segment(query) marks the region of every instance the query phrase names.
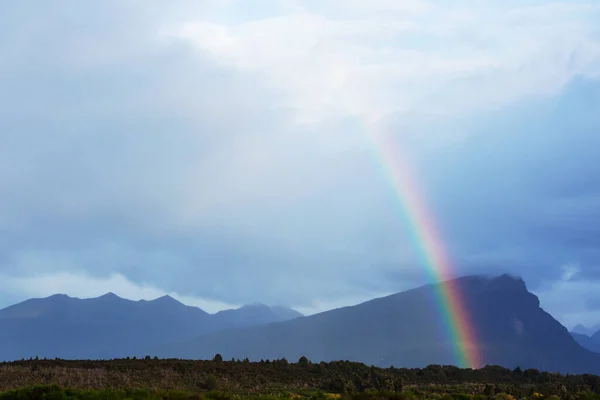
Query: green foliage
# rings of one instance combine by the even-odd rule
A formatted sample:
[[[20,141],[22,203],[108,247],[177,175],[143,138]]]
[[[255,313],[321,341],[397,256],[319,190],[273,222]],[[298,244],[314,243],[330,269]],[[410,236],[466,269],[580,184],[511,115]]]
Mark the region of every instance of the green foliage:
[[[299,358],[298,363],[299,365],[303,366],[307,366],[309,363],[308,358],[304,356],[303,356]]]
[[[205,389],[212,391],[216,390],[218,386],[218,382],[215,376],[211,375],[208,375],[205,381]]]
[[[534,370],[511,370],[495,366],[474,370],[449,366],[433,365],[423,369],[388,368],[384,369],[347,361],[310,363],[306,357],[301,357],[297,363],[290,363],[285,359],[267,360],[257,364],[248,360],[225,363],[218,354],[211,361],[166,360],[146,357],[140,360],[126,359],[106,361],[78,360],[52,360],[34,359],[0,364],[0,400],[226,400],[240,400],[248,398],[256,400],[331,400],[338,399],[375,400],[392,399],[396,400],[421,399],[446,400],[600,400],[600,377],[593,375],[563,375]],[[36,386],[43,382],[49,386]]]

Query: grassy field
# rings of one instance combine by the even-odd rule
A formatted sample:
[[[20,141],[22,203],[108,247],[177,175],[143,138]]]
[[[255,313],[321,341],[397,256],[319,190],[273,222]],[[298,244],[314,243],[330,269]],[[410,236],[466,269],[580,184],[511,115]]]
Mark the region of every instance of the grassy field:
[[[218,358],[210,361],[159,360],[155,359],[96,361],[30,360],[0,364],[0,400],[23,400],[36,399],[59,400],[94,400],[199,399],[216,400],[249,398],[262,399],[319,399],[323,400],[341,398],[368,399],[533,399],[600,399],[600,377],[592,375],[568,375],[552,374],[535,370],[509,370],[499,367],[489,367],[479,370],[462,369],[445,366],[431,366],[423,369],[377,368],[349,362],[312,363],[305,359],[291,364],[286,359],[253,363],[235,360],[223,361]]]

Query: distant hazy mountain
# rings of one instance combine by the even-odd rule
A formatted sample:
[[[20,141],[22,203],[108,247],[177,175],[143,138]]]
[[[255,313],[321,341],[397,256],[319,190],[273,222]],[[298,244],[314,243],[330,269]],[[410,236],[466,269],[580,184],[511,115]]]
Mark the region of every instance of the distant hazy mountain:
[[[0,360],[9,360],[32,357],[89,358],[112,358],[145,355],[147,350],[163,344],[191,339],[205,333],[282,321],[302,315],[292,310],[261,305],[252,305],[211,315],[198,308],[186,306],[169,296],[150,301],[129,301],[111,293],[92,299],[79,299],[60,294],[41,299],[31,299],[4,309],[0,311]]]
[[[590,336],[599,331],[600,331],[600,325],[596,325],[592,327],[587,327],[581,324],[578,324],[573,328],[571,332],[583,335]]]
[[[302,354],[313,360],[351,360],[384,366],[422,367],[431,364],[453,364],[454,360],[444,327],[434,300],[437,289],[434,284],[422,287],[360,304],[270,325],[204,335],[195,340],[159,349],[160,356],[187,358],[210,358],[217,352],[228,358],[272,359],[284,357],[296,361]],[[540,307],[538,298],[527,290],[524,281],[506,275],[496,278],[466,277],[452,282],[461,291],[478,336],[476,343],[472,343],[482,355],[485,363],[510,367],[533,368],[562,372],[600,372],[600,356],[582,348],[562,325]]]
[[[600,331],[594,333],[590,336],[583,334],[578,333],[573,331],[571,334],[576,341],[583,347],[587,349],[595,352],[600,354]]]
[[[219,327],[238,328],[260,325],[289,320],[303,316],[302,314],[292,309],[281,307],[272,307],[257,303],[243,306],[237,309],[225,310],[214,314],[213,318]]]

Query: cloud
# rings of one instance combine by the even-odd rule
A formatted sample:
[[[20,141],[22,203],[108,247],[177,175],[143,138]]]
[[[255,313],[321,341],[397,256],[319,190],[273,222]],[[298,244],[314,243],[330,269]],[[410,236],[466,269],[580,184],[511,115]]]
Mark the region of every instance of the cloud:
[[[567,282],[571,280],[573,278],[577,276],[580,271],[580,268],[576,265],[566,265],[562,268],[563,272],[561,278],[562,282]]]
[[[524,96],[556,93],[572,77],[581,74],[593,75],[599,73],[600,49],[590,15],[600,15],[600,8],[590,3],[571,4],[551,3],[532,6],[481,5],[447,6],[423,2],[394,5],[388,2],[356,2],[337,4],[334,11],[330,2],[320,7],[309,2],[305,8],[299,6],[276,15],[234,24],[191,20],[164,34],[186,39],[222,66],[254,73],[287,94],[285,105],[295,110],[301,121],[313,122],[328,118],[351,116],[381,118],[393,113],[425,110],[430,113],[471,112],[475,109],[501,105]]]
[[[534,289],[561,276],[560,265],[571,262],[581,265],[580,278],[598,277],[597,226],[598,170],[596,166],[598,77],[600,70],[600,39],[596,28],[599,10],[595,3],[508,2],[496,4],[411,1],[269,1],[250,7],[246,1],[183,1],[167,7],[159,1],[110,1],[94,4],[67,1],[56,6],[23,2],[0,4],[0,224],[0,274],[22,285],[4,298],[33,293],[47,280],[68,277],[61,289],[71,295],[80,286],[95,293],[113,284],[135,297],[152,290],[219,304],[240,304],[257,301],[314,310],[410,288],[426,281],[410,230],[402,224],[402,205],[388,182],[380,158],[368,144],[368,135],[386,133],[407,153],[460,273],[511,272],[522,273]]]
[[[563,275],[561,279],[556,281],[547,281],[539,287],[536,293],[540,299],[541,306],[548,311],[563,324],[570,329],[572,329],[579,324],[586,326],[596,326],[600,320],[600,282],[583,279],[578,276],[581,269],[572,265],[567,265],[563,267]]]

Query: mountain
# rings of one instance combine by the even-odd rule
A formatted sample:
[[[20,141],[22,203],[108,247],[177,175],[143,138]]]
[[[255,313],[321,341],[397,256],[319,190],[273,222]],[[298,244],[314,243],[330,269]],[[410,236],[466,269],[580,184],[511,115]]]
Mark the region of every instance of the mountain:
[[[594,333],[590,336],[572,331],[571,334],[576,341],[583,347],[593,352],[600,353],[600,331]]]
[[[281,321],[299,316],[295,311],[265,306],[248,306],[211,315],[196,307],[187,306],[168,296],[149,301],[133,301],[120,298],[111,292],[100,297],[91,299],[79,299],[60,294],[41,299],[32,299],[0,310],[0,360],[11,360],[36,356],[52,358],[57,357],[68,359],[102,359],[145,355],[148,349],[164,344],[191,339],[205,333]]]
[[[578,333],[573,331],[570,332],[575,341],[583,347],[589,350],[590,350],[594,351],[590,348],[592,346],[591,341],[591,337],[585,334]]]
[[[282,307],[272,307],[258,303],[242,306],[241,308],[221,311],[213,315],[218,326],[230,328],[240,328],[255,325],[261,325],[294,319],[302,316],[302,314],[294,310]]]
[[[167,346],[157,349],[158,356],[185,358],[209,358],[218,352],[226,358],[248,358],[252,360],[286,358],[294,361],[303,355],[314,361],[345,360],[359,361],[372,365],[406,367],[423,367],[430,364],[454,364],[453,343],[449,341],[445,326],[441,324],[440,312],[434,301],[440,289],[439,284],[426,286],[359,304],[269,325],[203,335],[194,340]],[[524,282],[519,278],[504,275],[499,277],[489,278],[471,276],[457,279],[447,284],[461,293],[467,313],[472,319],[473,331],[477,333],[477,340],[463,345],[476,349],[485,364],[501,365],[510,368],[535,368],[549,371],[579,373],[583,372],[600,373],[600,355],[581,348],[563,326],[541,308],[537,297],[528,291]]]
[[[600,326],[596,326],[589,328],[581,324],[577,324],[571,331],[573,333],[589,336],[593,335],[596,331],[600,330]]]

